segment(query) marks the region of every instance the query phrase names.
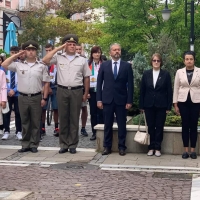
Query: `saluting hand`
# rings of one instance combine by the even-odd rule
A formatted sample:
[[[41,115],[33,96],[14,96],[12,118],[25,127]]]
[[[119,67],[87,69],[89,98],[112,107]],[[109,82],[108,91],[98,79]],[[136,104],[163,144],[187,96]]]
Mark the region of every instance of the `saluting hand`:
[[[63,49],[65,49],[65,48],[67,44],[68,43],[64,43],[64,44],[56,48],[57,51],[59,51]]]

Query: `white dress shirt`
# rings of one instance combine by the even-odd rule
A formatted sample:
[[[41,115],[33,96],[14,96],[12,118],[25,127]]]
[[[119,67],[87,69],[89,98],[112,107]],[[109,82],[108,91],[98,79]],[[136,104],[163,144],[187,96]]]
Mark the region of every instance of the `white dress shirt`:
[[[112,60],[112,70],[114,75],[114,69],[115,65],[114,62],[117,62],[117,75],[119,71],[120,63],[121,59],[120,59],[117,61]]]
[[[160,70],[153,70],[153,81],[154,89],[160,72]]]

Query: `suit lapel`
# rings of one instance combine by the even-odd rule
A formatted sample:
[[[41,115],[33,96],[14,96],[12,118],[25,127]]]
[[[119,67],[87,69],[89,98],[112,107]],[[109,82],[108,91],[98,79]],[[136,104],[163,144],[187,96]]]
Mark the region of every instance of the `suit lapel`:
[[[195,67],[194,70],[192,78],[190,85],[192,85],[196,78],[198,73],[198,68]]]
[[[149,72],[148,78],[149,80],[149,82],[152,87],[153,88],[154,88],[153,79],[153,72],[152,68]]]
[[[114,79],[114,76],[112,68],[112,60],[110,60],[108,64],[109,73],[110,73],[112,78]]]

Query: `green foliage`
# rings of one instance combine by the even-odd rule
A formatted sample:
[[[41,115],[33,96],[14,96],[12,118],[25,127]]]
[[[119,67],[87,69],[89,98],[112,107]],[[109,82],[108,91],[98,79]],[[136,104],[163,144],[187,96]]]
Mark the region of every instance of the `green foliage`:
[[[98,8],[99,7],[103,7],[105,10],[106,22],[102,24],[98,24],[99,29],[104,32],[103,36],[98,39],[98,43],[106,50],[110,43],[116,42],[120,43],[125,50],[130,53],[133,53],[133,55],[140,50],[144,54],[147,50],[147,45],[146,45],[149,41],[153,41],[153,43],[157,43],[160,38],[160,33],[166,33],[170,39],[170,41],[166,43],[164,42],[161,47],[164,50],[166,46],[169,50],[169,45],[172,45],[173,52],[170,52],[170,54],[166,54],[166,57],[170,57],[170,61],[166,67],[167,69],[176,68],[180,68],[180,55],[185,51],[189,49],[190,18],[190,14],[188,14],[188,27],[185,27],[185,1],[181,0],[172,0],[168,7],[172,10],[170,19],[167,21],[163,21],[160,11],[164,9],[164,0],[163,2],[155,0],[133,0],[135,1],[126,0],[120,1],[122,0],[92,0],[93,6]],[[200,37],[198,37],[200,30],[200,16],[199,14],[200,10],[200,6],[195,5],[195,35],[197,36],[195,40],[195,51],[197,54],[197,58],[200,57]],[[200,59],[196,61],[197,67],[200,63]],[[164,38],[161,40],[164,41]]]
[[[181,117],[176,115],[173,109],[172,111],[170,111],[167,115],[165,123],[165,126],[167,126],[180,127],[181,125]],[[138,125],[139,121],[139,119],[140,115],[136,115],[138,116],[133,117],[132,122],[134,125]],[[144,118],[142,117],[141,121],[141,125],[144,125]]]
[[[6,57],[7,59],[10,55],[11,54],[7,54],[3,49],[0,49],[0,54],[3,53],[7,56]]]
[[[137,54],[136,52],[134,59],[133,57],[132,66],[134,74],[134,84],[136,88],[140,88],[140,82],[144,71],[151,68],[148,63],[146,57],[143,55],[142,54],[140,50]]]
[[[51,4],[44,4],[39,8],[30,8],[30,12],[24,12],[20,13],[20,17],[22,20],[23,26],[25,30],[23,34],[19,36],[19,43],[22,43],[26,41],[31,39],[36,41],[42,45],[46,44],[47,40],[52,39],[50,40],[55,40],[56,37],[61,38],[69,33],[73,33],[79,35],[79,43],[83,43],[96,44],[97,38],[101,37],[102,32],[99,30],[93,27],[93,25],[81,20],[77,21],[73,21],[61,15],[56,17],[52,15],[47,15],[47,14],[51,8]],[[72,1],[68,0],[66,1],[62,1],[62,6],[58,8],[61,13],[62,9],[68,9],[68,15],[70,12],[70,15],[76,11],[76,9],[73,5],[75,4],[75,0]],[[81,13],[81,9],[80,5],[76,5],[80,8],[77,8]],[[69,7],[65,8],[64,6],[66,2]],[[83,12],[85,11],[85,7],[83,7]]]

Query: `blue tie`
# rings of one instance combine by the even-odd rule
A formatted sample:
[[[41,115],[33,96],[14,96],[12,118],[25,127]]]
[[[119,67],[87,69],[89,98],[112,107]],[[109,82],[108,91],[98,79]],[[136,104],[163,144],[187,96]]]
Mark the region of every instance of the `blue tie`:
[[[11,71],[11,84],[10,85],[11,89],[14,89],[15,87],[15,72]]]
[[[114,78],[116,81],[117,75],[117,62],[114,62]]]

